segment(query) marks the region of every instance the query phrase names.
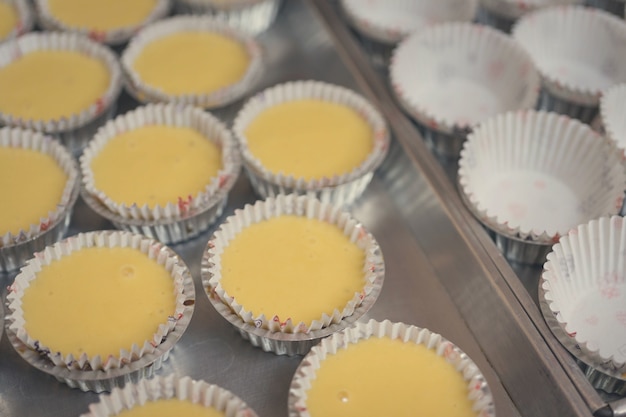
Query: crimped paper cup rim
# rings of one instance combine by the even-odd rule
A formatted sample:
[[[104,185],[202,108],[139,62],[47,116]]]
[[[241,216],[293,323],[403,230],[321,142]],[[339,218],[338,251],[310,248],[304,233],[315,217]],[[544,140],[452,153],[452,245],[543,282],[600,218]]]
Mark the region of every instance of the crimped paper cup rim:
[[[619,148],[626,150],[626,122],[623,121],[626,119],[626,83],[622,83],[614,86],[605,91],[600,102],[600,116],[606,135],[616,143]]]
[[[0,236],[0,248],[7,247],[25,242],[35,238],[52,228],[59,222],[64,220],[68,211],[72,209],[77,199],[80,181],[80,175],[78,165],[67,149],[57,140],[34,131],[8,127],[0,128],[0,147],[4,147],[28,149],[48,155],[53,158],[56,164],[63,170],[67,177],[61,198],[54,209],[41,218],[38,224],[32,224],[28,230],[22,230],[16,235],[8,232]]]
[[[408,30],[398,25],[391,24],[366,16],[362,13],[363,7],[363,3],[358,1],[345,0],[341,0],[340,5],[349,22],[359,31],[365,35],[383,43],[394,44],[400,41],[419,28]],[[467,14],[460,16],[451,16],[450,19],[440,20],[428,20],[424,27],[446,21],[470,21],[474,18],[478,4],[478,0],[466,0],[462,6],[466,8]],[[404,3],[408,5],[413,4],[419,6],[425,2],[415,2],[412,0],[408,0]],[[389,7],[397,7],[401,5],[397,1]],[[453,2],[450,8],[458,7],[458,2]]]
[[[85,26],[75,26],[67,24],[52,13],[49,6],[48,0],[35,0],[35,4],[39,22],[45,30],[57,30],[76,33],[86,36],[97,42],[114,45],[123,43],[127,41],[143,27],[167,15],[171,7],[171,0],[156,0],[155,6],[146,18],[142,21],[136,24],[125,26],[110,30],[98,30]]]
[[[522,2],[515,0],[479,0],[482,6],[496,13],[513,19],[517,19],[530,12],[537,9],[560,5],[573,5],[582,4],[582,0],[526,0]]]
[[[375,238],[348,212],[336,205],[325,203],[311,197],[289,194],[258,201],[252,205],[248,204],[242,209],[237,210],[222,223],[210,239],[203,255],[201,274],[203,286],[208,296],[219,299],[246,323],[272,332],[291,333],[310,333],[330,326],[353,314],[365,297],[373,291],[377,279],[384,276],[385,268],[382,252]],[[364,285],[360,293],[355,293],[351,300],[340,310],[322,313],[319,319],[309,323],[293,323],[290,318],[270,317],[263,315],[255,316],[224,290],[221,285],[221,254],[230,241],[248,226],[281,216],[282,215],[294,215],[324,221],[339,227],[350,240],[359,246],[365,252],[364,269]]]
[[[617,259],[624,250],[626,231],[621,215],[594,219],[587,223],[579,225],[561,238],[548,255],[541,277],[541,286],[544,291],[543,296],[549,308],[561,327],[591,359],[593,366],[610,370],[614,373],[623,373],[621,379],[626,379],[626,352],[620,351],[626,348],[626,337],[622,337],[623,345],[610,353],[605,350],[612,350],[604,345],[605,352],[597,339],[590,338],[583,330],[582,318],[574,319],[571,309],[584,295],[599,294],[603,300],[597,300],[603,303],[592,310],[596,321],[614,321],[613,314],[621,314],[610,309],[611,299],[619,297],[620,289],[626,290],[623,267]],[[626,335],[615,328],[611,335]],[[626,321],[626,312],[622,311],[622,321]]]
[[[576,159],[568,162],[580,168],[584,167],[585,158],[593,156],[592,151],[602,153],[602,162],[606,164],[606,185],[600,188],[594,187],[596,191],[603,191],[602,195],[592,195],[584,197],[592,204],[586,211],[594,211],[587,216],[587,220],[604,215],[617,214],[621,207],[626,187],[626,170],[622,162],[622,153],[612,141],[601,136],[579,121],[558,114],[540,111],[527,110],[497,115],[483,123],[469,136],[463,147],[459,161],[458,179],[460,192],[467,207],[484,225],[501,235],[534,244],[552,245],[575,224],[554,234],[544,230],[516,226],[513,220],[496,214],[476,196],[471,178],[471,174],[477,165],[476,156],[482,151],[484,155],[490,155],[492,160],[496,153],[502,158],[506,157],[510,168],[514,162],[516,171],[527,170],[541,173],[543,168],[548,172],[557,175],[553,170],[563,167],[563,154]],[[538,135],[547,136],[549,132],[552,136],[549,142],[543,143],[538,140]],[[573,144],[575,139],[577,145],[587,145],[587,152],[583,153]],[[515,129],[515,141],[504,142],[503,138],[509,137]],[[540,146],[546,147],[542,153],[532,157],[530,152],[538,152]],[[594,171],[585,174],[594,174],[597,178],[598,172]],[[506,142],[508,147],[496,147]],[[561,158],[555,162],[554,157]],[[591,185],[585,184],[589,190]],[[578,175],[582,175],[578,169]],[[492,176],[498,173],[492,172]]]
[[[409,69],[415,70],[416,54],[423,53],[425,48],[430,48],[434,51],[438,51],[438,44],[443,38],[460,50],[485,49],[485,55],[475,60],[499,59],[501,64],[494,71],[498,70],[509,78],[513,76],[503,73],[506,69],[502,60],[504,50],[508,57],[515,60],[517,75],[513,81],[520,82],[519,89],[520,97],[507,97],[507,101],[514,101],[514,103],[505,103],[512,108],[502,108],[501,112],[534,108],[539,97],[540,79],[529,54],[510,38],[498,30],[480,24],[457,22],[451,22],[435,25],[414,33],[403,40],[393,51],[389,71],[392,89],[399,102],[409,114],[422,124],[433,130],[447,134],[464,136],[480,123],[455,120],[449,115],[442,115],[432,109],[432,103],[424,101],[424,97],[415,98],[403,73]],[[494,90],[506,90],[491,84],[484,86]],[[484,81],[491,83],[494,78],[487,74]],[[465,65],[459,65],[464,69],[469,67]],[[468,99],[459,96],[458,100]],[[464,59],[459,55],[459,60]],[[488,42],[490,47],[485,46]]]
[[[149,354],[154,354],[183,317],[193,314],[193,303],[195,299],[195,290],[189,284],[192,279],[189,270],[184,262],[172,249],[157,241],[138,234],[121,231],[94,231],[72,236],[47,247],[43,251],[35,253],[16,277],[7,296],[7,301],[10,314],[8,318],[9,328],[24,345],[46,357],[56,366],[78,371],[108,371],[114,369],[123,368]],[[78,358],[69,353],[53,352],[42,341],[32,338],[25,328],[21,299],[25,290],[36,277],[41,268],[78,250],[90,247],[131,247],[145,254],[168,270],[174,282],[174,290],[176,298],[175,310],[166,322],[160,324],[152,339],[144,341],[141,347],[136,343],[104,358],[99,355],[90,357],[85,352]]]
[[[236,143],[227,127],[217,118],[201,109],[190,106],[158,103],[141,106],[110,121],[100,128],[81,156],[80,161],[83,189],[111,212],[122,217],[126,221],[136,220],[143,222],[171,223],[191,217],[212,207],[224,200],[238,178],[241,166],[241,159]],[[90,163],[106,146],[109,141],[124,132],[156,124],[161,124],[169,126],[190,127],[196,130],[206,138],[220,147],[222,167],[206,186],[205,189],[186,199],[179,197],[178,201],[150,208],[147,204],[143,205],[119,203],[114,201],[96,186]]]
[[[16,38],[30,31],[34,24],[34,16],[30,6],[27,0],[0,0],[14,6],[18,16],[18,25],[4,37],[0,38],[0,43]]]
[[[89,404],[89,412],[81,415],[81,417],[111,417],[117,415],[124,410],[129,410],[150,402],[166,399],[178,399],[200,405],[224,413],[224,417],[257,417],[256,413],[240,398],[231,392],[217,385],[200,380],[194,380],[187,376],[178,376],[174,373],[166,376],[156,376],[151,379],[142,379],[135,383],[126,385],[122,388],[117,387],[112,390],[110,394],[101,394],[96,402]]]
[[[199,15],[187,15],[168,18],[151,24],[144,28],[132,39],[122,55],[121,62],[126,78],[126,89],[141,102],[173,102],[181,104],[188,104],[205,108],[213,108],[220,107],[233,102],[245,95],[257,82],[262,74],[263,66],[262,52],[260,47],[253,37],[211,16]],[[190,31],[217,33],[237,41],[244,46],[250,58],[250,62],[247,70],[241,80],[236,83],[213,92],[177,95],[167,94],[160,89],[145,83],[133,67],[133,63],[144,47],[153,41],[180,32],[188,32]]]
[[[587,31],[604,29],[610,32],[609,37],[619,39],[615,42],[626,43],[626,25],[624,21],[602,10],[580,6],[556,6],[539,9],[525,15],[515,24],[511,31],[512,36],[531,56],[542,78],[546,88],[559,97],[569,100],[582,105],[598,106],[603,90],[578,84],[563,78],[546,67],[545,61],[538,55],[538,51],[544,50],[546,42],[534,42],[537,34],[536,22],[548,22],[555,35],[564,32],[563,28],[572,28],[562,42],[585,42],[592,38]],[[551,48],[550,53],[557,54],[566,48]],[[577,41],[568,35],[573,33],[581,35]],[[622,77],[621,82],[626,82],[626,70],[622,70]],[[601,48],[606,46],[588,44],[588,48]],[[600,64],[594,59],[589,66],[596,67]],[[611,50],[608,55],[616,56],[619,52]],[[622,60],[621,66],[626,67],[626,60]],[[610,65],[619,65],[612,62]]]
[[[353,326],[324,339],[307,354],[297,368],[291,382],[289,392],[288,409],[290,417],[309,417],[306,404],[307,392],[310,387],[310,380],[315,378],[315,373],[322,365],[324,360],[347,346],[372,337],[378,338],[387,337],[394,339],[399,339],[407,343],[421,344],[434,351],[449,363],[455,367],[467,383],[468,391],[468,398],[472,401],[474,409],[480,417],[495,417],[495,406],[491,391],[485,378],[475,363],[458,347],[440,335],[427,329],[399,322],[393,322],[386,320],[380,322],[372,319],[367,322],[357,322]]]
[[[60,32],[39,32],[26,34],[18,38],[0,45],[0,68],[8,65],[15,61],[25,54],[41,50],[68,50],[83,53],[102,62],[108,69],[110,76],[109,84],[103,95],[99,98],[88,108],[67,118],[63,117],[59,119],[47,120],[24,119],[15,117],[8,113],[0,112],[0,124],[25,128],[48,133],[58,133],[67,132],[83,126],[100,116],[115,103],[121,91],[122,76],[120,66],[113,52],[106,47],[80,35]]]
[[[238,113],[233,123],[233,131],[239,143],[244,165],[262,180],[275,185],[301,192],[318,191],[335,187],[352,182],[376,170],[385,158],[390,144],[390,135],[385,121],[381,114],[364,98],[351,90],[340,86],[318,81],[309,80],[283,83],[266,89],[249,99]],[[258,158],[251,153],[248,147],[245,129],[261,112],[275,105],[302,99],[315,99],[347,106],[360,113],[372,128],[373,149],[361,164],[346,174],[309,180],[281,173],[276,174],[268,170]]]

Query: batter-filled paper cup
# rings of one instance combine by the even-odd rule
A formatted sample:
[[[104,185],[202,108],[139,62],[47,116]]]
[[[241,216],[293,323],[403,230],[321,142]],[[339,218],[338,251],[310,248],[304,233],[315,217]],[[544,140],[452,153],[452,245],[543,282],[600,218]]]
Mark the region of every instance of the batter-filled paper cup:
[[[69,117],[50,120],[23,119],[7,113],[0,112],[0,124],[34,130],[48,134],[58,138],[72,153],[79,153],[98,128],[114,114],[116,101],[121,91],[122,81],[121,70],[117,59],[112,51],[106,47],[80,35],[60,32],[42,32],[40,33],[30,33],[0,45],[0,69],[20,59],[23,55],[37,51],[55,50],[79,52],[102,62],[107,68],[110,75],[110,79],[105,93],[86,109]]]
[[[557,243],[547,257],[541,281],[544,297],[552,313],[565,333],[572,338],[590,360],[592,366],[622,380],[626,380],[626,287],[624,255],[626,248],[626,227],[621,216],[598,218],[574,228]]]
[[[107,30],[98,29],[84,25],[80,26],[68,23],[54,14],[48,0],[35,0],[35,4],[37,12],[39,24],[46,30],[55,31],[74,32],[88,37],[97,42],[113,45],[119,45],[127,42],[142,28],[147,25],[164,17],[169,13],[171,5],[170,0],[156,0],[152,9],[146,17],[141,21],[134,24],[113,29]]]
[[[0,34],[0,43],[16,38],[30,31],[34,24],[34,14],[28,1],[29,0],[0,0],[0,6],[7,6],[13,8],[17,18],[16,24],[9,32],[4,35]]]
[[[119,116],[100,129],[80,159],[82,173],[83,195],[90,207],[122,229],[142,233],[168,243],[178,242],[192,237],[207,229],[223,211],[229,193],[238,178],[241,168],[241,159],[236,142],[224,124],[212,115],[195,107],[169,104],[149,104]],[[180,195],[178,199],[165,205],[129,204],[115,201],[96,185],[91,163],[106,146],[108,142],[119,135],[142,127],[155,125],[171,126],[191,128],[219,147],[222,167],[197,195]]]
[[[505,32],[509,32],[516,21],[524,15],[530,12],[538,9],[552,6],[581,4],[584,0],[526,0],[522,1],[510,0],[480,0],[480,5],[478,15],[478,21],[495,27]]]
[[[159,242],[141,235],[118,231],[99,231],[75,235],[46,248],[42,251],[35,254],[22,269],[9,289],[7,300],[10,313],[8,317],[8,328],[18,339],[19,343],[47,360],[56,367],[65,368],[69,371],[81,371],[90,372],[108,379],[107,373],[130,366],[147,355],[164,354],[163,350],[159,351],[159,345],[169,341],[169,348],[180,335],[170,336],[180,322],[184,329],[191,318],[195,296],[191,275],[186,265],[175,252]],[[173,281],[174,286],[175,308],[164,322],[159,325],[151,339],[125,347],[116,352],[112,352],[106,357],[99,355],[89,357],[85,351],[78,358],[71,353],[51,351],[46,344],[46,340],[36,340],[26,331],[27,321],[22,305],[22,298],[29,287],[36,282],[38,273],[46,266],[84,248],[132,248],[144,254],[167,270]],[[115,300],[103,300],[99,307],[94,305],[95,314],[105,314],[108,309],[115,308]],[[125,322],[118,325],[124,326]]]
[[[178,400],[198,405],[222,414],[226,417],[257,417],[256,413],[240,398],[231,392],[219,386],[200,380],[194,380],[186,376],[180,377],[174,374],[164,376],[157,376],[149,380],[145,379],[113,390],[110,394],[103,394],[99,396],[99,402],[89,404],[89,412],[81,415],[81,417],[113,417],[127,410],[134,410],[161,400]]]
[[[243,336],[259,343],[266,343],[265,349],[276,353],[299,354],[311,347],[310,340],[319,338],[325,330],[332,327],[334,332],[348,320],[366,312],[360,308],[364,303],[369,309],[378,295],[383,281],[385,268],[382,253],[378,244],[373,236],[347,212],[335,205],[324,203],[311,197],[293,195],[280,195],[245,207],[226,219],[210,239],[203,256],[201,273],[203,286],[209,298],[219,312],[239,329]],[[360,291],[354,293],[345,306],[338,306],[332,311],[320,311],[320,317],[308,323],[292,321],[290,317],[280,317],[276,314],[256,314],[237,302],[221,285],[222,273],[221,256],[234,238],[248,227],[272,219],[288,215],[319,220],[336,226],[347,237],[364,252],[363,275],[363,285]],[[300,285],[296,284],[291,288],[283,288],[286,297],[302,297]],[[268,279],[271,278],[271,271],[264,266]],[[234,313],[242,322],[231,317],[229,312]],[[301,349],[297,346],[301,342],[307,349]],[[268,281],[268,288],[272,288],[272,282]],[[218,308],[217,304],[221,304],[227,308]],[[290,344],[296,345],[291,347],[284,346]],[[248,326],[243,329],[243,323]]]
[[[33,150],[51,156],[68,177],[61,196],[54,210],[42,214],[39,223],[32,225],[16,234],[8,232],[0,236],[0,271],[11,271],[19,268],[36,252],[61,239],[68,229],[73,208],[77,199],[80,182],[80,175],[77,164],[70,153],[56,140],[37,132],[22,129],[5,127],[0,129],[0,148],[16,148]],[[3,198],[12,199],[17,197],[3,194]],[[14,175],[20,175],[17,171]]]
[[[512,36],[531,56],[542,77],[543,87],[539,108],[567,115],[590,124],[597,114],[602,92],[616,83],[626,82],[626,22],[600,10],[574,6],[562,6],[542,9],[526,15],[518,21],[512,32]]]
[[[263,69],[261,49],[257,42],[249,35],[232,27],[225,23],[209,16],[176,16],[152,24],[141,30],[131,41],[121,57],[121,62],[126,78],[126,87],[130,94],[141,102],[166,102],[191,105],[208,109],[225,106],[241,98],[255,86],[261,75]],[[134,69],[134,62],[144,48],[152,42],[167,36],[183,32],[203,32],[221,35],[240,43],[248,53],[249,59],[248,69],[239,81],[210,93],[195,93],[176,95],[167,93],[157,86],[150,85],[143,81],[140,74]]]
[[[252,35],[258,35],[270,27],[276,18],[283,0],[236,0],[232,1],[214,0],[175,0],[176,4],[176,8],[179,13],[189,14],[207,14],[234,27]]]
[[[470,210],[486,227],[515,246],[543,246],[543,251],[535,251],[535,259],[523,257],[523,252],[514,257],[514,252],[504,253],[508,258],[519,262],[542,264],[551,245],[575,226],[601,216],[617,214],[621,207],[626,187],[626,174],[622,160],[622,153],[612,141],[601,136],[579,121],[553,113],[530,111],[521,111],[499,115],[483,123],[468,137],[459,161],[459,181],[461,194]]]
[[[399,102],[412,117],[423,127],[427,142],[437,155],[456,159],[468,132],[493,115],[508,111],[535,108],[540,86],[540,79],[528,54],[511,39],[500,32],[485,26],[466,23],[449,23],[434,26],[413,34],[404,40],[394,52],[390,68],[390,77],[393,90]]]
[[[316,198],[322,201],[340,205],[348,205],[354,202],[364,191],[371,181],[374,172],[380,165],[387,154],[390,140],[388,128],[381,114],[363,97],[346,88],[318,81],[298,81],[280,84],[262,91],[247,101],[238,114],[233,124],[233,131],[239,142],[245,169],[257,194],[264,198],[293,193]],[[274,106],[298,100],[319,100],[345,106],[357,112],[371,126],[373,146],[371,151],[359,165],[347,173],[308,180],[283,173],[275,173],[266,168],[263,164],[249,149],[246,131],[251,122],[264,111]]]
[[[288,409],[290,417],[309,417],[308,393],[320,369],[324,367],[325,361],[332,358],[336,354],[370,338],[387,338],[400,340],[404,343],[422,345],[455,368],[465,381],[467,386],[467,398],[471,401],[473,410],[478,417],[492,417],[496,415],[493,398],[487,382],[476,364],[463,352],[455,345],[440,335],[426,329],[398,322],[371,320],[367,322],[357,322],[353,326],[322,340],[319,345],[315,346],[299,365],[292,379],[289,390]],[[380,381],[376,381],[376,386],[372,389],[379,396],[381,401],[395,401],[394,393],[386,393]],[[344,401],[350,401],[350,393],[340,391],[336,395],[344,395]],[[418,394],[414,406],[415,410],[419,410]],[[362,364],[366,369],[368,364]],[[358,379],[360,375],[353,375]]]

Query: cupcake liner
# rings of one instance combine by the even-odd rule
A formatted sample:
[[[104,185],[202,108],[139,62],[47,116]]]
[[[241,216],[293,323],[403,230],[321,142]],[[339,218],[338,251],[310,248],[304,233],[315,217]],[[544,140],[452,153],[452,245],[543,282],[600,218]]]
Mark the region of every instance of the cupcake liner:
[[[361,195],[370,182],[374,172],[383,161],[387,153],[390,140],[386,123],[378,111],[365,99],[352,91],[342,87],[311,80],[283,83],[267,89],[248,100],[238,114],[233,124],[233,131],[240,144],[245,169],[255,191],[263,198],[292,193],[316,198],[324,202],[340,205],[349,205]],[[346,106],[353,109],[363,117],[373,129],[373,150],[360,165],[346,174],[309,180],[279,173],[275,174],[264,167],[261,161],[250,152],[245,133],[247,127],[262,111],[282,103],[305,99],[310,99],[326,101]]]
[[[307,406],[307,393],[311,385],[311,381],[315,379],[317,370],[321,368],[325,359],[350,345],[371,338],[384,338],[399,339],[406,343],[412,343],[424,345],[451,364],[461,374],[467,383],[468,397],[473,404],[474,411],[481,417],[495,416],[495,408],[493,398],[486,380],[474,362],[462,351],[458,347],[441,336],[426,329],[402,323],[394,323],[388,320],[380,322],[371,320],[366,323],[358,322],[352,327],[322,340],[318,346],[313,347],[310,353],[305,357],[296,370],[290,386],[288,404],[289,417],[309,417]]]
[[[127,26],[112,30],[102,31],[87,27],[78,27],[67,24],[55,16],[50,9],[48,0],[35,0],[35,4],[39,23],[44,30],[71,32],[86,36],[97,42],[113,45],[117,45],[125,43],[131,39],[137,32],[145,26],[164,17],[169,13],[171,5],[170,0],[157,0],[155,7],[143,21],[135,25]]]
[[[546,8],[525,15],[516,25],[511,33],[513,37],[531,56],[543,79],[543,88],[562,100],[585,107],[598,107],[602,91],[614,84],[626,81],[626,23],[603,11],[576,6]]]
[[[66,50],[79,52],[101,61],[109,70],[111,78],[106,92],[93,105],[79,113],[67,118],[63,118],[52,120],[38,120],[17,118],[7,113],[0,112],[0,124],[34,130],[54,135],[73,152],[78,152],[91,137],[91,133],[96,125],[103,123],[112,113],[116,101],[121,91],[121,71],[115,55],[107,48],[80,35],[54,32],[46,32],[42,33],[31,33],[9,42],[0,45],[0,68],[8,65],[17,60],[22,56],[31,52],[42,50]]]
[[[77,163],[62,145],[58,141],[36,132],[14,128],[0,128],[0,147],[4,147],[30,149],[51,156],[68,177],[60,200],[54,210],[41,217],[39,223],[31,225],[28,230],[21,230],[16,236],[9,231],[0,237],[0,271],[8,271],[17,269],[21,266],[31,257],[33,253],[60,239],[67,230],[74,205],[77,199],[80,179]],[[13,196],[5,196],[6,199]]]
[[[504,237],[539,245],[552,245],[572,227],[600,216],[616,214],[621,207],[626,187],[626,174],[622,161],[622,153],[613,143],[578,121],[552,113],[529,111],[521,111],[499,115],[482,124],[468,138],[460,157],[458,178],[461,193],[468,208],[485,226]],[[545,259],[536,259],[539,264]]]
[[[452,21],[472,21],[476,12],[477,0],[441,0],[436,2],[407,0],[369,0],[365,6],[360,0],[341,0],[340,5],[350,24],[363,35],[379,42],[394,45],[412,33],[433,24]]]
[[[600,103],[600,117],[604,131],[609,138],[615,142],[620,149],[626,150],[626,83],[622,83],[614,86],[605,91]]]
[[[584,0],[584,4],[588,6],[604,10],[617,16],[623,19],[626,2],[623,0]]]
[[[34,23],[34,19],[32,10],[28,0],[0,0],[0,1],[14,6],[18,16],[18,22],[16,27],[6,36],[0,39],[0,43],[14,39],[32,30]]]
[[[163,342],[178,337],[170,337],[173,330],[178,326],[178,322],[186,316],[190,319],[192,313],[195,294],[190,273],[183,261],[170,249],[161,243],[143,236],[126,232],[112,231],[100,231],[75,235],[46,248],[30,259],[15,279],[7,296],[8,306],[11,313],[9,317],[9,328],[21,343],[49,361],[56,367],[64,367],[71,371],[93,371],[97,374],[106,374],[111,370],[124,368],[148,355],[154,355]],[[71,253],[87,247],[128,247],[133,248],[147,255],[165,268],[172,276],[176,298],[176,309],[166,322],[161,324],[151,340],[146,340],[141,346],[134,344],[104,358],[99,355],[90,357],[84,352],[80,357],[51,351],[43,341],[33,339],[26,330],[21,301],[25,291],[37,277],[37,273],[45,266]],[[187,319],[182,326],[186,326]]]
[[[157,376],[149,380],[144,379],[132,384],[129,384],[122,388],[116,388],[109,394],[99,395],[99,401],[89,405],[89,412],[81,415],[81,417],[110,417],[115,416],[126,410],[130,410],[158,400],[175,399],[186,401],[216,410],[226,417],[257,417],[257,415],[243,400],[224,388],[199,380],[192,380],[189,376],[180,377],[174,374],[164,376]]]
[[[260,78],[263,68],[261,48],[253,38],[246,34],[233,28],[225,23],[208,16],[177,16],[154,23],[140,31],[131,41],[121,57],[122,67],[126,76],[126,87],[129,93],[141,102],[170,102],[180,104],[187,104],[210,109],[224,106],[241,98],[253,88]],[[170,95],[157,88],[145,83],[133,67],[133,63],[146,45],[155,40],[179,32],[191,32],[189,31],[216,33],[230,38],[244,45],[250,57],[249,67],[241,80],[234,84],[211,93],[186,94],[182,95]]]
[[[204,231],[223,209],[228,194],[236,181],[240,171],[241,161],[237,146],[228,129],[215,117],[197,108],[170,104],[151,104],[136,109],[114,119],[100,129],[80,159],[83,176],[83,195],[87,195],[86,201],[92,208],[124,229],[146,232],[149,236],[166,238],[168,242],[183,240]],[[91,162],[102,150],[110,140],[122,133],[141,127],[154,124],[158,125],[191,127],[221,148],[223,166],[203,191],[194,196],[179,199],[164,206],[158,205],[152,208],[147,205],[117,203],[96,187]]]
[[[225,220],[209,241],[203,257],[201,274],[204,288],[209,298],[218,299],[247,324],[275,333],[303,334],[306,339],[308,334],[341,322],[346,318],[352,316],[368,295],[372,294],[376,281],[384,276],[384,262],[380,248],[374,237],[366,231],[364,227],[339,207],[312,198],[291,194],[256,202],[254,205],[247,205]],[[363,272],[365,283],[361,293],[355,293],[350,301],[343,308],[321,314],[320,318],[310,323],[297,323],[288,318],[275,316],[271,317],[263,315],[255,316],[224,290],[221,284],[221,256],[224,250],[237,235],[247,227],[282,215],[294,215],[315,219],[336,225],[348,237],[364,251],[365,257]]]
[[[534,108],[540,87],[539,77],[530,58],[523,49],[505,35],[493,29],[480,25],[465,23],[445,23],[417,32],[402,41],[393,54],[390,70],[392,88],[399,102],[410,115],[426,129],[446,136],[438,139],[440,146],[448,150],[444,156],[459,157],[454,153],[469,132],[480,123],[493,115],[508,111]],[[414,77],[417,72],[421,77]]]
[[[179,13],[192,14],[207,14],[236,28],[252,35],[257,35],[263,32],[270,27],[275,20],[281,6],[282,0],[238,0],[225,2],[218,0],[176,0],[176,8]]]

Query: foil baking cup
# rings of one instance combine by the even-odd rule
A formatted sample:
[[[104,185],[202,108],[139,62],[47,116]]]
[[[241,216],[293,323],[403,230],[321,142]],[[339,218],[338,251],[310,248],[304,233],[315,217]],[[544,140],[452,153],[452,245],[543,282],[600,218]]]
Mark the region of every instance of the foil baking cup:
[[[626,187],[626,175],[621,152],[612,141],[601,136],[579,121],[553,113],[533,111],[520,111],[499,115],[483,123],[469,136],[461,153],[458,176],[460,192],[468,208],[486,227],[504,238],[532,245],[550,246],[575,226],[601,216],[616,214],[621,207]],[[546,258],[528,259],[517,259],[514,254],[505,252],[506,257],[517,262],[542,264]],[[546,249],[534,248],[538,256],[545,255]]]
[[[38,224],[32,224],[28,230],[22,230],[16,234],[8,232],[0,236],[0,271],[11,271],[20,268],[36,252],[61,239],[66,232],[68,228],[73,208],[77,199],[80,181],[80,176],[77,163],[66,149],[56,140],[33,131],[6,127],[0,129],[0,147],[29,149],[51,156],[61,169],[65,172],[67,179],[61,198],[55,209],[47,213],[43,213]],[[5,198],[13,198],[8,194]]]
[[[369,309],[379,294],[384,277],[385,268],[382,253],[378,244],[373,236],[347,212],[336,206],[309,197],[293,195],[279,195],[279,196],[247,205],[225,220],[211,238],[203,255],[201,274],[204,289],[211,302],[222,315],[237,328],[244,337],[265,350],[281,354],[303,354],[319,339],[355,320]],[[354,243],[365,252],[364,268],[364,285],[362,291],[355,293],[346,305],[333,311],[321,313],[320,318],[309,323],[297,323],[288,318],[275,316],[256,315],[241,305],[221,287],[221,255],[233,239],[248,226],[284,215],[294,215],[318,220],[334,224]]]
[[[208,109],[222,107],[238,100],[250,91],[258,82],[262,74],[263,68],[261,48],[257,42],[251,36],[209,16],[176,16],[152,24],[141,30],[131,41],[121,57],[121,63],[126,77],[126,88],[130,94],[142,103],[155,102],[167,102],[179,104],[192,105]],[[144,82],[133,66],[135,60],[140,54],[145,46],[161,38],[181,32],[205,32],[218,34],[230,38],[244,46],[249,56],[250,60],[247,71],[239,81],[232,85],[222,88],[210,93],[202,93],[174,95],[165,92],[157,86],[150,85]]]
[[[151,402],[173,399],[188,402],[212,409],[227,417],[257,417],[256,413],[240,398],[231,392],[219,386],[200,380],[194,380],[187,376],[180,377],[174,374],[164,376],[157,376],[149,380],[145,379],[127,385],[123,388],[116,388],[109,394],[103,394],[99,396],[99,401],[89,405],[89,412],[81,415],[81,417],[111,417],[119,414],[126,410],[131,410],[139,408]]]
[[[478,16],[478,22],[489,25],[508,33],[519,18],[528,13],[535,10],[547,7],[563,5],[574,5],[581,4],[583,0],[526,0],[522,1],[510,0],[479,0],[480,4]]]
[[[467,23],[447,23],[431,27],[415,33],[402,41],[394,52],[389,71],[393,91],[400,104],[420,125],[426,132],[425,136],[431,146],[440,156],[456,159],[467,136],[477,125],[492,116],[502,112],[534,108],[537,101],[540,84],[540,79],[528,54],[507,36],[498,31],[484,26]]]
[[[112,45],[119,45],[128,42],[140,29],[153,22],[163,18],[169,13],[171,6],[171,0],[157,0],[153,8],[143,20],[135,24],[108,30],[95,29],[87,26],[78,26],[67,23],[53,13],[50,7],[49,0],[35,0],[35,4],[39,23],[44,30],[71,32],[86,36],[97,42]]]
[[[375,171],[386,157],[390,141],[389,131],[383,117],[370,103],[361,96],[352,91],[342,87],[317,81],[296,81],[273,86],[255,95],[245,103],[233,123],[233,131],[240,145],[244,166],[255,192],[263,198],[276,196],[282,194],[298,194],[316,198],[324,202],[346,206],[351,204],[362,194],[369,184]],[[373,149],[361,164],[348,173],[309,180],[282,173],[275,173],[267,169],[263,164],[249,149],[245,132],[250,123],[264,111],[274,106],[287,102],[308,99],[325,101],[349,107],[354,110],[365,119],[372,129]]]
[[[44,50],[63,50],[79,52],[100,61],[109,69],[110,79],[106,92],[86,109],[69,117],[50,120],[23,119],[7,113],[0,112],[0,124],[34,130],[56,137],[73,153],[79,153],[100,126],[111,117],[115,110],[116,101],[121,91],[122,76],[119,64],[113,52],[107,48],[91,40],[79,35],[59,32],[40,32],[26,34],[16,39],[0,45],[0,68],[7,66],[29,53]]]
[[[614,85],[614,86],[605,91],[600,102],[600,118],[604,132],[609,138],[615,142],[620,149],[626,150],[626,83]]]
[[[191,274],[182,259],[172,250],[160,242],[141,235],[118,231],[99,231],[79,234],[65,239],[35,254],[22,269],[9,289],[7,301],[10,314],[8,318],[8,328],[16,337],[20,344],[50,364],[51,369],[64,368],[67,372],[63,372],[64,378],[72,379],[72,375],[88,375],[86,383],[97,381],[101,383],[117,376],[136,371],[135,363],[147,364],[155,361],[157,356],[169,351],[182,332],[177,335],[171,333],[180,326],[184,330],[192,315],[195,296]],[[46,340],[36,340],[28,333],[22,307],[22,297],[29,286],[36,281],[38,272],[47,265],[72,253],[88,247],[128,247],[143,253],[163,267],[170,273],[174,284],[174,295],[176,299],[176,307],[167,320],[159,325],[152,339],[131,346],[120,348],[120,352],[112,352],[106,359],[99,355],[90,357],[84,352],[79,358],[70,353],[55,352],[46,347]],[[167,342],[167,348],[160,347]]]
[[[34,23],[34,18],[31,6],[28,0],[0,0],[0,2],[13,7],[17,15],[18,19],[16,26],[5,36],[0,38],[0,44],[5,41],[8,41],[18,37],[32,30]]]
[[[466,382],[467,386],[467,395],[478,417],[495,417],[495,407],[493,399],[488,383],[475,363],[462,351],[455,345],[440,335],[432,332],[427,329],[388,320],[380,322],[371,320],[367,322],[357,322],[353,326],[322,340],[319,345],[313,347],[297,368],[290,385],[288,403],[289,417],[310,417],[307,405],[308,392],[318,370],[324,366],[324,360],[330,357],[338,352],[369,338],[384,338],[397,339],[407,343],[421,344],[431,350],[456,369]],[[419,408],[419,403],[414,405]]]

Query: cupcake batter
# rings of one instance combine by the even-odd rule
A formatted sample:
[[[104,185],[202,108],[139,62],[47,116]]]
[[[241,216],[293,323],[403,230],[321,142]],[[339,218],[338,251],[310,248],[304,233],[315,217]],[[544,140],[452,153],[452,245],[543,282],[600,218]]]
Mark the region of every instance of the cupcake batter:
[[[158,0],[47,0],[50,14],[69,27],[89,29],[99,31],[109,31],[138,25],[147,19],[156,6]]]

